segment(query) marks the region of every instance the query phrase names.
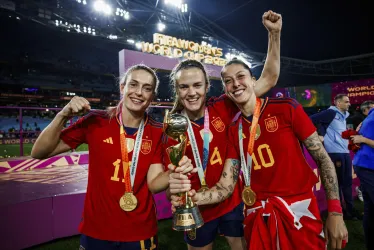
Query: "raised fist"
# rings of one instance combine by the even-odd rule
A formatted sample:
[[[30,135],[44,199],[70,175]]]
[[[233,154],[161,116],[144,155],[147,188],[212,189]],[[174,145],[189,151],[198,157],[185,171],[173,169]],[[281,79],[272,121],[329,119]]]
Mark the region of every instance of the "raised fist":
[[[70,101],[62,110],[60,113],[64,116],[66,117],[79,116],[84,114],[90,110],[91,108],[89,103],[85,98],[77,96],[74,96]]]
[[[268,31],[269,32],[280,32],[282,27],[282,17],[281,15],[270,10],[264,13],[262,19],[264,25]]]

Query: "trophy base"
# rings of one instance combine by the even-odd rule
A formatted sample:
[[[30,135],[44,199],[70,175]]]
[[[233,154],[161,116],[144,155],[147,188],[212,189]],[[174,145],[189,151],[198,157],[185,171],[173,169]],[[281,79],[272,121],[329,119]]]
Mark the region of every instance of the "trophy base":
[[[197,206],[195,206],[191,208],[177,208],[177,209],[173,216],[173,226],[172,228],[177,231],[188,231],[194,229],[196,229],[204,225],[204,222],[200,212]]]

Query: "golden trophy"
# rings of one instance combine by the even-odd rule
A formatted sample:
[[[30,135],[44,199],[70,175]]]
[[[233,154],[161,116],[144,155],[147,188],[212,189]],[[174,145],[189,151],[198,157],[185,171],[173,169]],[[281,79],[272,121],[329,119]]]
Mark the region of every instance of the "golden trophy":
[[[187,139],[186,132],[188,127],[188,123],[187,118],[180,114],[169,114],[167,109],[164,119],[163,128],[165,134],[178,141],[179,143],[174,146],[171,146],[166,149],[168,155],[171,162],[174,166],[178,166],[180,161],[185,153],[187,143]],[[177,231],[193,231],[200,227],[204,224],[201,214],[197,206],[193,203],[192,198],[188,196],[188,192],[177,194],[182,198],[183,204],[182,206],[176,208],[176,211],[173,216],[173,229]]]

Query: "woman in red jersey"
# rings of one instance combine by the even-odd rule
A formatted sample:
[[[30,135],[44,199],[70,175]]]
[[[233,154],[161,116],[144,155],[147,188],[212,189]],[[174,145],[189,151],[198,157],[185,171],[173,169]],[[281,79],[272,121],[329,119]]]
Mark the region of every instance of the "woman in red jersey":
[[[169,172],[165,172],[162,163],[161,139],[163,135],[162,124],[155,121],[145,112],[157,92],[158,80],[153,70],[143,65],[137,65],[130,68],[120,82],[120,90],[122,97],[118,106],[104,111],[90,110],[90,103],[82,97],[75,97],[58,113],[54,119],[40,135],[32,148],[32,157],[42,159],[76,148],[83,143],[87,143],[89,148],[88,184],[83,213],[79,229],[82,234],[80,249],[93,250],[128,249],[157,249],[157,222],[156,211],[152,193],[156,193],[168,188]],[[187,173],[194,168],[186,157],[180,161],[180,167],[175,170]],[[87,112],[89,113],[68,128],[63,129],[64,125],[72,116],[81,115]]]
[[[228,150],[227,159],[240,159],[245,183],[241,196],[246,205],[245,209],[244,232],[248,248],[252,250],[293,249],[326,249],[326,237],[333,249],[341,249],[347,240],[348,234],[342,216],[339,198],[337,179],[334,166],[319,139],[315,128],[300,104],[291,98],[261,99],[256,97],[253,90],[254,82],[250,68],[244,62],[234,59],[226,64],[221,73],[227,96],[237,104],[241,111],[241,115],[234,122],[229,129],[230,146]],[[328,216],[324,233],[317,202],[312,190],[318,179],[306,161],[300,146],[301,141],[317,163],[326,192],[328,203]],[[231,195],[229,186],[234,184],[236,180],[225,178],[225,174],[230,172],[230,168],[225,168],[219,182],[207,192],[197,194],[193,189],[190,194],[198,205],[212,204],[223,200]],[[179,204],[178,198],[173,196],[174,206]],[[175,192],[170,185],[170,192]]]
[[[175,94],[176,105],[174,110],[183,114],[189,119],[188,134],[189,138],[186,151],[186,155],[193,161],[197,169],[197,174],[192,175],[190,181],[185,180],[187,186],[191,185],[193,189],[203,191],[218,184],[224,167],[230,169],[230,173],[225,178],[232,178],[235,182],[227,187],[232,194],[229,198],[218,204],[199,207],[205,223],[202,227],[197,229],[194,235],[186,234],[185,239],[188,245],[188,249],[212,249],[212,244],[218,232],[225,236],[232,249],[245,249],[245,242],[243,236],[243,204],[240,197],[240,184],[236,185],[240,167],[238,159],[227,160],[227,129],[232,120],[239,110],[225,95],[209,100],[206,104],[206,96],[210,85],[207,73],[202,64],[194,60],[186,60],[178,64],[173,70],[170,77]],[[270,10],[264,14],[263,19],[264,26],[269,30],[269,47],[267,59],[261,76],[257,82],[254,91],[260,97],[276,84],[279,75],[280,53],[280,40],[281,20],[280,16]],[[166,147],[176,144],[175,140],[169,139]]]

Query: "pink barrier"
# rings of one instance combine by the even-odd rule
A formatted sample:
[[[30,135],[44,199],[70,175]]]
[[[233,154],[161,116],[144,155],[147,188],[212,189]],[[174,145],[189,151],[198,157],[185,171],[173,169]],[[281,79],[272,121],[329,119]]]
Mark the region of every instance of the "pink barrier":
[[[0,174],[19,173],[23,171],[31,171],[37,169],[43,169],[61,167],[76,165],[84,165],[88,164],[88,152],[74,152],[76,153],[65,154],[53,157],[49,159],[43,160],[38,160],[30,158],[31,157],[14,158],[0,159]],[[166,196],[164,192],[154,195],[155,203],[156,201],[158,219],[163,219],[171,217],[171,206],[169,202],[166,198]]]
[[[0,200],[4,201],[0,203],[0,224],[3,229],[4,234],[0,234],[0,240],[2,244],[2,249],[21,249],[56,239],[79,234],[78,229],[84,202],[87,183],[88,153],[82,152],[57,156],[42,161],[31,159],[30,157],[1,159],[0,164]],[[171,217],[171,207],[164,192],[154,195],[157,211],[157,219],[166,219]],[[314,189],[321,212],[326,210],[326,198],[320,182],[315,185]],[[307,151],[305,157],[317,176],[319,175],[317,168]],[[353,174],[353,193],[360,180]]]
[[[7,159],[0,161],[0,173],[7,173],[23,171],[46,168],[57,167],[72,165],[81,165],[88,164],[88,155],[87,151],[82,153],[75,153],[57,156],[51,158],[46,160],[36,160],[29,157],[11,159]],[[164,193],[161,193],[154,196],[157,208],[158,216],[159,219],[169,218],[171,215],[170,207],[170,203],[167,201]],[[326,210],[326,202],[324,190],[321,181],[315,185],[313,189],[316,196],[319,202],[319,206],[321,211]],[[305,155],[306,159],[316,175],[319,177],[319,172],[315,163],[307,151],[305,151]],[[355,187],[359,185],[359,181],[357,177],[353,171],[353,190],[355,196]]]

